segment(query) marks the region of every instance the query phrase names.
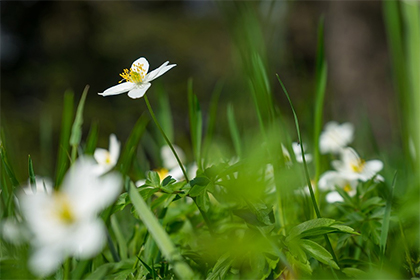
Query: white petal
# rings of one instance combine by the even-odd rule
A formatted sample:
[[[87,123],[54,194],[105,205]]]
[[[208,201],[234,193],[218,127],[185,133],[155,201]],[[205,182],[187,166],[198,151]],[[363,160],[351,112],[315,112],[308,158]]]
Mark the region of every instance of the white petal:
[[[38,248],[30,258],[29,261],[29,267],[33,273],[39,276],[46,276],[50,275],[56,271],[60,265],[64,260],[66,256],[64,256],[63,252],[46,247],[41,247],[43,248]]]
[[[146,76],[144,79],[144,82],[149,82],[159,77],[177,65],[175,64],[173,64],[166,66],[169,62],[170,61],[167,61],[158,68],[152,71],[148,74]]]
[[[99,212],[111,204],[118,196],[121,190],[121,177],[116,173],[109,173],[103,176],[99,177],[93,172],[97,165],[91,158],[83,157],[76,161],[65,176],[61,190],[67,194],[74,206],[75,215],[79,217],[85,217],[94,216]]]
[[[178,162],[169,145],[163,145],[160,152],[163,165],[163,167],[169,170],[173,169],[179,166]],[[173,144],[174,145],[172,145],[180,160],[182,164],[183,163],[185,162],[185,155],[182,149],[178,146]]]
[[[99,253],[103,247],[106,240],[105,228],[101,220],[97,219],[89,221],[83,222],[77,229],[74,233],[72,237],[72,244],[70,250],[71,254],[77,257],[85,259],[93,257]]]
[[[111,162],[115,164],[114,165],[117,163],[120,152],[120,143],[117,139],[115,135],[116,134],[111,134],[110,137],[109,151],[111,159]]]
[[[134,68],[136,68],[137,65],[141,64],[143,69],[145,72],[146,73],[148,72],[149,68],[149,64],[146,58],[142,57],[140,57],[140,58],[133,62],[131,67]]]
[[[135,87],[128,92],[128,96],[133,99],[139,98],[143,97],[143,96],[148,89],[151,85],[150,83],[145,83]]]
[[[125,82],[120,84],[119,84],[107,89],[102,93],[97,93],[100,95],[105,96],[116,95],[124,93],[131,90],[135,87],[135,84],[130,82]]]
[[[379,160],[370,160],[365,163],[365,167],[364,168],[370,172],[373,172],[371,173],[375,174],[382,170],[383,166],[383,162]]]
[[[331,192],[326,195],[326,198],[327,202],[332,203],[336,202],[340,202],[344,201],[344,200],[338,192],[334,191],[335,192]]]
[[[142,179],[137,181],[136,180],[135,185],[136,187],[140,187],[144,185],[146,182],[146,180],[144,179]]]
[[[97,162],[102,165],[106,165],[107,158],[108,158],[110,154],[108,150],[101,148],[96,148],[94,153],[94,157]]]

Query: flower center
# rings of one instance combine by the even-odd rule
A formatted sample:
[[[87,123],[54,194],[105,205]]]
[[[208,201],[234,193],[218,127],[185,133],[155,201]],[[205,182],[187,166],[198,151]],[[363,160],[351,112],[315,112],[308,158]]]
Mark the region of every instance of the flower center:
[[[365,161],[362,159],[358,159],[357,161],[350,164],[353,171],[359,173],[361,173],[363,170],[365,166]]]
[[[160,168],[160,169],[155,170],[158,174],[161,181],[164,179],[165,179],[169,172],[168,170],[164,168]]]
[[[128,81],[126,82],[137,83],[141,83],[146,75],[146,72],[144,68],[143,69],[143,64],[139,64],[141,63],[137,64],[136,64],[131,67],[130,70],[126,69],[123,70],[123,73],[119,74],[123,79],[120,81],[118,82],[120,83],[124,80]]]
[[[349,192],[352,190],[351,186],[348,184],[346,184],[343,189],[344,191]]]
[[[105,163],[107,164],[111,164],[111,157],[109,151],[106,156]]]
[[[71,208],[71,205],[66,195],[64,194],[59,193],[55,193],[54,195],[55,201],[55,214],[58,219],[65,224],[69,225],[75,222],[75,217]]]

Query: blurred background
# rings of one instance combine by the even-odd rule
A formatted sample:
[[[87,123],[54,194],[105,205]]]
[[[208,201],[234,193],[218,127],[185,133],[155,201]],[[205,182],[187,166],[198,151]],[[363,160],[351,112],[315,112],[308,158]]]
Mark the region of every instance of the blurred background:
[[[184,148],[190,147],[187,96],[187,80],[193,78],[194,91],[199,99],[204,114],[207,113],[212,94],[217,85],[223,85],[219,103],[218,121],[215,133],[220,137],[229,138],[226,119],[226,104],[233,103],[239,126],[245,127],[256,122],[253,102],[240,55],[241,39],[248,39],[258,49],[266,64],[269,81],[273,95],[284,116],[292,122],[292,113],[274,74],[279,74],[288,89],[298,114],[304,132],[312,132],[315,71],[318,22],[324,16],[325,32],[325,53],[328,65],[328,81],[323,120],[352,121],[356,127],[355,149],[362,142],[364,154],[375,155],[379,150],[398,153],[400,148],[397,102],[391,79],[390,62],[380,1],[233,1],[227,2],[195,1],[1,1],[1,125],[13,165],[19,178],[27,178],[27,155],[31,154],[37,174],[52,176],[59,138],[64,91],[73,90],[77,103],[85,86],[90,85],[84,112],[84,140],[92,122],[100,127],[98,147],[108,147],[108,135],[113,132],[124,143],[140,114],[148,113],[143,99],[132,100],[126,94],[104,98],[96,94],[118,83],[120,73],[139,57],[144,56],[149,60],[151,71],[167,60],[178,65],[154,82],[148,92],[152,105],[157,105],[156,89],[162,89],[169,95],[175,130],[175,143]],[[243,18],[252,23],[254,30],[248,30]]]

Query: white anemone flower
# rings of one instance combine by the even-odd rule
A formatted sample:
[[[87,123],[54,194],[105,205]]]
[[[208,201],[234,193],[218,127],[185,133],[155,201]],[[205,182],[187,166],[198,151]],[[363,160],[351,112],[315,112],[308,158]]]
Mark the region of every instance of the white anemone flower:
[[[328,171],[321,175],[318,184],[319,190],[330,191],[326,196],[327,202],[331,203],[340,201],[344,201],[340,194],[336,191],[336,187],[343,189],[352,198],[356,193],[357,184],[358,184],[357,180],[350,180],[342,176],[339,172],[335,171]]]
[[[292,145],[293,150],[296,158],[296,161],[300,163],[303,163],[303,157],[301,148],[301,144],[297,142],[293,142]],[[311,162],[312,160],[312,155],[305,152],[306,148],[304,144],[303,146],[303,149],[305,153],[305,158],[306,162]]]
[[[360,158],[356,151],[349,147],[342,149],[341,156],[341,160],[336,160],[332,162],[333,167],[340,173],[340,176],[348,180],[357,180],[366,181],[374,177],[378,172],[382,170],[383,166],[382,161],[378,160],[374,160],[366,161]],[[382,176],[379,175],[375,177],[378,180],[383,180]]]
[[[141,57],[133,62],[130,69],[123,69],[124,72],[120,75],[123,79],[118,83],[121,83],[108,89],[101,93],[97,94],[104,96],[116,95],[121,94],[127,92],[129,97],[134,99],[143,97],[145,93],[151,85],[151,81],[159,77],[165,73],[172,68],[176,66],[176,64],[168,65],[170,61],[167,61],[158,68],[148,73],[149,68],[149,64],[145,57]]]
[[[120,142],[119,142],[114,134],[110,134],[109,145],[109,150],[103,149],[104,148],[99,148],[95,149],[94,156],[94,157],[98,164],[95,169],[95,172],[100,175],[105,173],[112,169],[117,163],[119,157],[120,151]]]
[[[351,123],[347,122],[340,125],[336,122],[332,121],[326,124],[323,132],[321,132],[319,146],[320,144],[320,153],[325,154],[330,152],[333,153],[338,153],[350,143],[353,141],[354,126]]]
[[[92,158],[79,158],[67,172],[60,190],[49,194],[40,191],[34,195],[26,195],[22,192],[19,198],[21,202],[22,213],[33,236],[30,240],[33,252],[29,260],[29,267],[36,275],[47,276],[53,273],[67,257],[72,256],[83,259],[87,259],[93,257],[100,252],[106,240],[106,230],[102,220],[97,216],[101,211],[114,202],[120,193],[122,181],[119,174],[111,173],[99,177],[92,171],[96,165]]]

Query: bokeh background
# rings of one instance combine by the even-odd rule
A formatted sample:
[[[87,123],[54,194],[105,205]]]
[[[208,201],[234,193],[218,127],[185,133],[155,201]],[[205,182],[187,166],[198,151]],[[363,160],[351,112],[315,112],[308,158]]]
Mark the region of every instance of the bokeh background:
[[[292,116],[285,97],[278,84],[275,74],[279,74],[290,93],[304,131],[310,132],[313,124],[315,68],[318,23],[323,16],[325,27],[325,53],[328,65],[328,82],[323,120],[351,121],[356,125],[356,143],[362,143],[364,153],[376,153],[381,150],[397,154],[400,150],[398,111],[397,100],[392,83],[387,42],[380,1],[122,1],[1,1],[1,124],[13,165],[20,178],[27,178],[27,155],[31,154],[37,174],[52,176],[59,135],[64,91],[74,90],[76,103],[85,86],[90,85],[84,113],[84,138],[92,123],[97,123],[101,129],[98,146],[107,147],[109,133],[115,133],[124,143],[140,114],[148,112],[143,99],[133,100],[124,95],[105,98],[96,94],[120,81],[119,73],[141,55],[149,60],[151,70],[168,60],[179,65],[154,82],[148,92],[152,105],[157,103],[156,89],[162,89],[169,95],[175,130],[175,142],[183,148],[189,148],[189,132],[187,98],[187,80],[192,77],[195,92],[201,104],[203,113],[207,113],[212,93],[217,85],[223,84],[216,130],[218,137],[230,138],[226,125],[226,104],[233,103],[240,127],[252,126],[255,117],[247,80],[239,54],[241,32],[246,32],[240,14],[257,25],[253,37],[267,64],[268,77],[275,100],[285,116],[291,120]]]

